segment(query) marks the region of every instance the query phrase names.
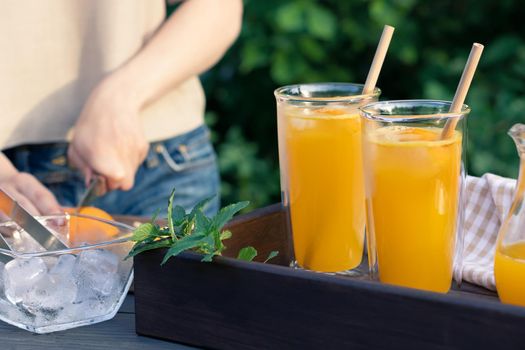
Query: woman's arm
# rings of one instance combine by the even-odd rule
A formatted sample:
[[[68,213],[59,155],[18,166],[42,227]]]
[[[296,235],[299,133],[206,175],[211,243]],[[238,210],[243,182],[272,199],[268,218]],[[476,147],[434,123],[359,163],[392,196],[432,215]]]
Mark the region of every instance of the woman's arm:
[[[201,73],[209,68],[219,60],[239,34],[242,21],[242,0],[185,0],[139,53],[101,82],[91,94],[77,122],[69,151],[69,160],[82,170],[88,179],[93,170],[107,177],[109,189],[130,189],[133,185],[133,181],[136,170],[147,154],[148,144],[143,135],[139,118],[140,110],[166,91],[193,76]]]
[[[200,74],[210,68],[221,58],[237,37],[241,29],[242,17],[242,0],[185,0],[139,54],[120,69],[110,78],[116,85],[127,90],[128,98],[134,99],[141,107],[153,100],[167,90],[181,83],[190,77]]]

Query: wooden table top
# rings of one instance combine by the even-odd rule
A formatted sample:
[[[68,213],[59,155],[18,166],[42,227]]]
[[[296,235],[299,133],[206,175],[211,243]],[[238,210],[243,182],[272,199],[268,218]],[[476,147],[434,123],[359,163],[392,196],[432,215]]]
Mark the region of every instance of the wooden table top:
[[[19,350],[32,349],[84,349],[88,350],[105,349],[147,350],[155,349],[187,350],[196,348],[137,335],[135,331],[135,317],[134,296],[130,293],[125,300],[118,313],[113,319],[93,325],[80,327],[64,331],[42,335],[29,332],[0,321],[0,346],[2,350],[14,349]]]

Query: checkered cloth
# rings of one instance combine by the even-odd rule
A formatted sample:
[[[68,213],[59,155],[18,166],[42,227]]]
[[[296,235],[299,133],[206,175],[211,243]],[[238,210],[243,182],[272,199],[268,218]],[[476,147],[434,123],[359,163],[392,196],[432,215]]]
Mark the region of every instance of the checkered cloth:
[[[485,174],[480,178],[468,176],[466,186],[465,212],[464,243],[462,274],[463,280],[479,285],[492,290],[496,290],[493,268],[496,241],[500,225],[506,216],[511,205],[516,181],[491,174]],[[456,276],[460,272],[456,270]]]

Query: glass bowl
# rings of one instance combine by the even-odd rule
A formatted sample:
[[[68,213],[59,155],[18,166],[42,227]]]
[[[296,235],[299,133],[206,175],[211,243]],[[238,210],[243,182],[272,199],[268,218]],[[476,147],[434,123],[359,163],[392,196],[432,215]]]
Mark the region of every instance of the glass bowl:
[[[130,239],[133,227],[124,224],[79,214],[52,215],[36,218],[52,231],[55,236],[70,248],[62,250],[45,251],[31,236],[12,221],[0,223],[0,232],[12,251],[0,249],[0,319],[17,327],[36,333],[48,333],[100,322],[113,318],[126,296],[133,278],[133,259],[125,259],[133,244]]]

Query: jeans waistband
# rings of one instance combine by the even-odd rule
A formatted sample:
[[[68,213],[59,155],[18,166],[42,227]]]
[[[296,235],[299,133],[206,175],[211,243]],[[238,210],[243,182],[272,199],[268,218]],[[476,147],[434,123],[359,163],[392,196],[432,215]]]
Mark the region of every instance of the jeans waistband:
[[[186,144],[188,145],[199,140],[204,139],[209,139],[210,135],[210,131],[206,125],[201,126],[183,134],[173,137],[169,139],[151,142],[152,147],[153,146],[161,143],[166,145],[169,144]]]
[[[67,148],[68,144],[69,143],[61,141],[59,142],[46,143],[38,144],[34,144],[22,145],[9,148],[1,151],[6,155],[24,151],[31,152],[47,152],[50,150],[58,149]],[[205,124],[194,129],[182,134],[173,137],[168,139],[155,141],[151,141],[150,144],[154,144],[167,142],[186,143],[190,142],[194,139],[204,137],[209,137],[210,133],[209,129]]]

